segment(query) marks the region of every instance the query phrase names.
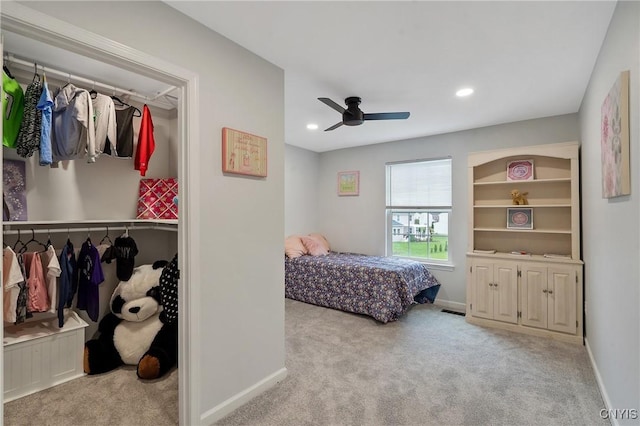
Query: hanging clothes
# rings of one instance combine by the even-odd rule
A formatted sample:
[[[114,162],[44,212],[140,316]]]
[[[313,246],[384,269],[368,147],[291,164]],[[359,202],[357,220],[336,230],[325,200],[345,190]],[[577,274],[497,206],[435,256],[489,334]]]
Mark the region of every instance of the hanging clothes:
[[[4,287],[3,312],[3,318],[5,322],[15,323],[17,319],[17,302],[20,289],[19,284],[24,283],[25,280],[23,276],[15,252],[8,246],[3,249],[3,283]]]
[[[104,277],[101,265],[99,252],[89,239],[83,244],[78,257],[78,267],[79,271],[78,278],[78,291],[77,308],[83,310],[87,311],[89,318],[95,322],[98,322],[99,312],[99,285],[104,281]]]
[[[52,145],[52,156],[54,162],[77,159],[86,157],[88,163],[92,163],[96,161],[95,132],[92,101],[88,91],[77,87],[72,84],[68,84],[58,90],[54,97],[54,103],[52,117],[52,131],[51,135]]]
[[[61,329],[64,324],[64,307],[70,308],[76,292],[78,276],[77,267],[77,263],[73,245],[69,239],[68,239],[59,256],[59,262],[61,269],[59,288],[59,293],[57,305],[58,324]]]
[[[41,112],[41,125],[40,148],[40,159],[39,164],[43,166],[51,165],[52,161],[51,131],[52,125],[52,110],[54,103],[49,90],[45,75],[43,75],[43,83],[42,92],[37,107]]]
[[[55,313],[58,299],[58,286],[57,279],[61,274],[61,267],[54,248],[50,243],[47,248],[40,256],[44,273],[47,291],[49,296],[50,306],[48,312]]]
[[[39,74],[35,74],[32,82],[27,87],[24,99],[24,112],[16,144],[16,150],[17,154],[24,158],[31,157],[35,151],[40,150],[41,127],[42,119],[42,111],[37,107],[42,93],[42,85]]]
[[[21,86],[11,75],[7,68],[3,66],[2,85],[2,103],[3,125],[3,145],[14,149],[18,135],[24,111],[24,94]]]
[[[122,108],[116,107],[115,111],[116,117],[117,132],[116,139],[116,147],[115,152],[111,149],[112,143],[107,143],[105,146],[104,153],[115,157],[124,158],[132,158],[134,153],[134,142],[133,144],[134,137],[133,118],[137,108],[130,106],[126,106]]]
[[[148,163],[155,149],[154,130],[152,118],[148,107],[145,103],[143,110],[140,128],[138,137],[138,141],[134,164],[134,169],[140,171],[140,176],[145,176],[148,167]]]
[[[27,310],[30,312],[45,312],[49,310],[50,304],[46,283],[39,252],[26,252],[22,254],[26,272],[27,270],[26,278],[29,291],[29,296],[27,306]]]
[[[178,259],[178,254],[176,254],[172,260],[163,270],[159,279],[160,289],[161,303],[163,310],[160,315],[160,320],[165,324],[170,324],[174,322],[178,319],[178,282],[179,278]]]
[[[110,152],[117,152],[116,142],[117,134],[117,123],[114,103],[111,97],[95,92],[89,92],[91,93],[95,124],[95,132],[96,154],[98,155],[104,152],[107,144],[110,144]]]
[[[26,280],[27,275],[25,269],[23,258],[22,254],[16,254],[16,256],[20,269],[22,275],[26,279],[19,284],[19,292],[16,304],[16,324],[23,323],[26,319],[32,316],[28,311],[27,306],[28,306],[29,292],[28,286]]]

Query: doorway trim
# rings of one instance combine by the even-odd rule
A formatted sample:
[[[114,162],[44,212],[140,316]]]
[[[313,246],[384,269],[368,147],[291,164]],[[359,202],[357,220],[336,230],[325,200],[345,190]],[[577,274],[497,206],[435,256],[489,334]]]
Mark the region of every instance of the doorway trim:
[[[197,231],[200,225],[199,184],[199,117],[198,74],[148,54],[12,1],[3,1],[0,12],[0,21],[2,29],[140,74],[176,86],[180,91],[178,110],[178,138],[179,142],[178,175],[180,190],[180,213],[178,223],[178,250],[180,255],[179,308],[179,422],[184,425],[196,425],[201,423],[199,391],[197,373],[200,369],[199,345],[200,327],[198,323],[200,291],[197,285],[189,286],[185,283],[201,283],[200,270],[199,237]],[[4,394],[4,374],[0,383],[0,395]],[[0,419],[4,417],[4,403],[0,407]],[[0,360],[4,366],[3,357],[0,352]],[[1,338],[5,330],[0,330]]]

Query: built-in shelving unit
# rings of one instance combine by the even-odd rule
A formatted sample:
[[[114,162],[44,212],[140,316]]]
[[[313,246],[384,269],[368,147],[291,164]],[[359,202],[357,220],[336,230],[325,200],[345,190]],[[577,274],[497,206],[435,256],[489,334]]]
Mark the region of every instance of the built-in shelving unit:
[[[482,325],[499,327],[517,331],[553,337],[582,343],[583,330],[582,321],[582,263],[580,255],[579,148],[578,142],[569,142],[473,153],[468,158],[469,200],[469,229],[467,255],[469,271],[467,289],[467,321]],[[508,227],[508,212],[510,208],[530,209],[531,225],[520,228]],[[533,164],[532,174],[521,180],[508,180],[508,163],[524,160]],[[527,205],[514,205],[511,195],[513,189],[527,194]]]

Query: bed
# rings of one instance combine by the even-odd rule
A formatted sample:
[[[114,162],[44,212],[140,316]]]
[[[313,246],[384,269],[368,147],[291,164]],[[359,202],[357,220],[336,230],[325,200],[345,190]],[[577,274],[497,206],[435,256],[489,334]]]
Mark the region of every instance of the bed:
[[[285,297],[296,300],[317,305],[370,316],[383,323],[397,320],[414,303],[434,303],[440,284],[423,263],[392,257],[382,257],[351,253],[340,253],[331,251],[327,254],[319,256],[305,255],[293,258],[285,257]]]

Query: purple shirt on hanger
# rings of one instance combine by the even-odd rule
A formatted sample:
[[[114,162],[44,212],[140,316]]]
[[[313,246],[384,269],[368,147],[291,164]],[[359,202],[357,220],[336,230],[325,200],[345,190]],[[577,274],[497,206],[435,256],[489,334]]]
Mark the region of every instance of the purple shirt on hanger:
[[[99,286],[104,280],[99,253],[96,247],[88,239],[82,246],[79,254],[77,263],[78,267],[78,290],[77,309],[86,310],[90,319],[95,322],[98,322],[99,312]]]

